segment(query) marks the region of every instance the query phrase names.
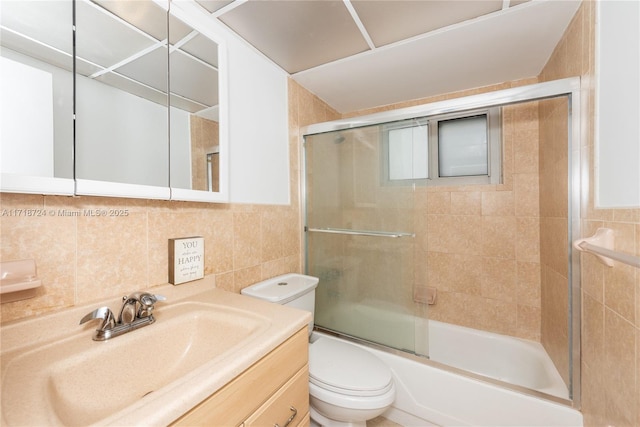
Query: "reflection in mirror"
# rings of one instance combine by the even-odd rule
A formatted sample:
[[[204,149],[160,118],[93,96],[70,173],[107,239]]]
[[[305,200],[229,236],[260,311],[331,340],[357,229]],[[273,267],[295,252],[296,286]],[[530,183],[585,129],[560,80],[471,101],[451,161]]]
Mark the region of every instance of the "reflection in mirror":
[[[76,179],[162,187],[169,187],[168,97],[167,11],[152,0],[126,2],[111,0],[76,0]]]
[[[218,156],[210,156],[211,153],[218,152],[219,140],[218,48],[216,43],[173,16],[169,15],[170,52],[169,59],[171,132],[170,137],[170,183],[172,188],[219,192],[219,167],[215,166]]]
[[[219,191],[219,187],[220,161],[219,151],[214,152],[207,154],[207,190],[215,192]]]
[[[45,179],[56,178],[57,184],[64,183],[68,190],[53,193],[73,194],[73,75],[72,0],[38,1],[3,1],[0,17],[0,64],[2,71],[0,90],[1,107],[0,130],[1,169],[3,173],[3,191],[14,191],[5,186],[10,177],[16,177],[26,183],[26,177],[36,177]]]

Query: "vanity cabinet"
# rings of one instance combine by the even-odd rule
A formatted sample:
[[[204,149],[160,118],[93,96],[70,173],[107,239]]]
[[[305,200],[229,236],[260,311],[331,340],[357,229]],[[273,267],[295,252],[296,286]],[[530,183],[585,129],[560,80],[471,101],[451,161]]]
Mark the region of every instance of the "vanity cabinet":
[[[308,331],[306,326],[230,382],[173,423],[172,426],[241,426],[245,427],[256,426],[277,425],[283,427],[291,416],[295,414],[288,426],[309,426],[308,356]]]

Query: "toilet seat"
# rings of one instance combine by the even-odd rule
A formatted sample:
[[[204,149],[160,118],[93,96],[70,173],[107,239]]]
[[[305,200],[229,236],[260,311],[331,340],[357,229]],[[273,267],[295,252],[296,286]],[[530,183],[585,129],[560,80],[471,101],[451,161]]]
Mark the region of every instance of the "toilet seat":
[[[374,355],[354,345],[328,338],[321,337],[309,346],[309,367],[310,383],[324,390],[347,396],[361,397],[385,395],[393,388],[393,381],[391,373],[388,367]]]

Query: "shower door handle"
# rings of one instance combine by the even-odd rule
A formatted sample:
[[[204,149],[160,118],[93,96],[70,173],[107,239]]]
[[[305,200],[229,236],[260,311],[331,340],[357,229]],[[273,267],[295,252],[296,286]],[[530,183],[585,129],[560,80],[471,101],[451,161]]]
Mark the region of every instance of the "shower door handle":
[[[352,235],[361,236],[384,237],[398,238],[405,237],[415,237],[415,233],[399,232],[373,231],[374,230],[354,230],[350,229],[328,228],[306,228],[305,226],[306,231],[311,232],[328,233],[333,234]]]

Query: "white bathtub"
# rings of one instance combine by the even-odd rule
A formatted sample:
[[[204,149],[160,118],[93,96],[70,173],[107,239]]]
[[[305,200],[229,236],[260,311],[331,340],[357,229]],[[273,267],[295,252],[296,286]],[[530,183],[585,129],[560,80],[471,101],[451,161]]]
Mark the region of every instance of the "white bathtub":
[[[398,395],[393,407],[385,416],[405,426],[424,426],[432,424],[444,426],[583,426],[581,413],[567,406],[443,369],[437,366],[367,346],[356,344],[372,352],[382,359],[393,371],[398,389]],[[567,399],[567,388],[540,343],[428,320],[429,338],[414,335],[413,324],[418,332],[426,321],[409,315],[399,316],[372,304],[334,304],[318,318],[340,317],[340,321],[350,321],[351,335],[378,342],[381,334],[388,338],[391,331],[395,348],[412,348],[413,344],[419,351],[429,351],[430,360],[459,369]],[[373,317],[389,320],[385,327],[371,327]]]
[[[553,363],[541,344],[536,342],[431,320],[429,320],[429,356],[431,360],[471,372],[566,399],[569,398],[568,389]]]

